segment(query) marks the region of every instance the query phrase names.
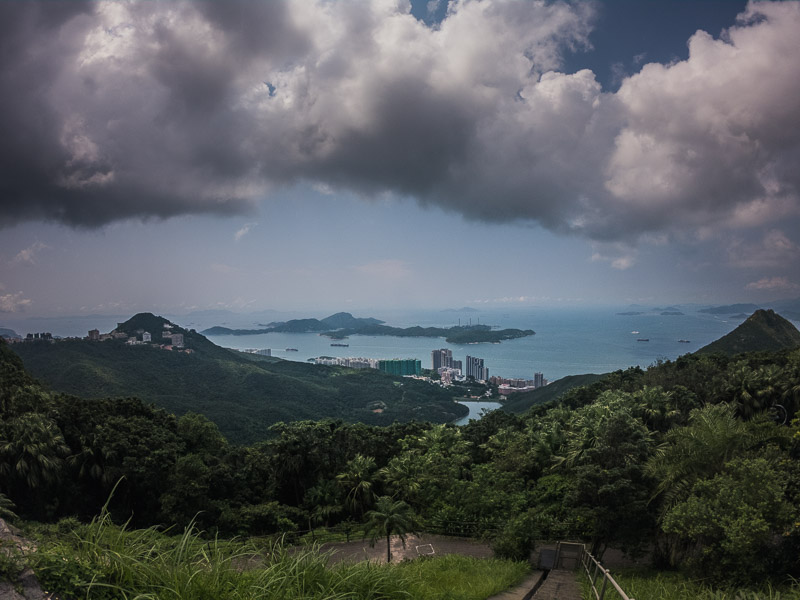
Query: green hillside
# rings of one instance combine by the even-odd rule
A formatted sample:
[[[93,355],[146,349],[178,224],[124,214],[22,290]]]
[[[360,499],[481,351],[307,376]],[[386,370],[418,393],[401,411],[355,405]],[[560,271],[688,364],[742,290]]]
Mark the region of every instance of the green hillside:
[[[604,375],[590,374],[584,374],[564,377],[545,386],[529,392],[522,392],[511,395],[503,405],[502,410],[516,414],[523,414],[533,406],[555,401],[571,389],[591,384],[601,379]]]
[[[354,370],[287,361],[269,361],[255,360],[217,346],[200,335],[173,325],[170,331],[184,334],[185,347],[190,353],[162,349],[156,344],[127,345],[121,340],[94,342],[83,340],[67,340],[56,343],[26,343],[13,346],[31,374],[54,390],[90,398],[134,396],[180,415],[190,411],[202,413],[215,422],[226,437],[235,443],[251,443],[266,438],[268,426],[279,421],[332,418],[375,425],[388,425],[395,421],[424,420],[443,424],[467,413],[467,409],[453,402],[450,394],[437,386],[414,380],[389,376],[374,370]],[[161,327],[167,319],[142,313],[116,328],[130,335],[141,329],[152,333],[154,342],[160,342]]]
[[[793,324],[771,310],[756,310],[747,320],[730,333],[700,349],[696,352],[701,354],[720,353],[731,355],[747,352],[766,351],[774,351],[794,348],[800,346],[800,332]]]

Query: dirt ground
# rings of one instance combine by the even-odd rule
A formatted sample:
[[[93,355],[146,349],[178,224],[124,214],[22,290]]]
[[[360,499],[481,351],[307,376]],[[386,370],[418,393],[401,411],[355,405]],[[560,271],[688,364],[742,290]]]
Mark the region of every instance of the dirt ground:
[[[492,550],[487,544],[464,538],[443,536],[431,534],[411,535],[406,536],[405,549],[399,536],[392,536],[391,540],[392,550],[392,563],[398,563],[405,559],[411,559],[426,555],[438,555],[457,554],[481,558],[489,558],[493,556]],[[372,548],[368,540],[323,544],[321,548],[323,552],[331,552],[331,563],[346,562],[358,562],[366,560],[386,563],[386,539],[377,541]]]

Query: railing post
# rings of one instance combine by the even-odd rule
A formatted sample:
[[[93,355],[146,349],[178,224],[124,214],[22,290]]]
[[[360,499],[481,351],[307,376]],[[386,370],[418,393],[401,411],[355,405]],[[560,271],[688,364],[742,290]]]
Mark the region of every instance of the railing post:
[[[603,582],[601,588],[598,598],[598,600],[603,600],[604,595],[608,579],[607,579],[609,571],[607,569],[603,569],[604,574],[603,578]]]

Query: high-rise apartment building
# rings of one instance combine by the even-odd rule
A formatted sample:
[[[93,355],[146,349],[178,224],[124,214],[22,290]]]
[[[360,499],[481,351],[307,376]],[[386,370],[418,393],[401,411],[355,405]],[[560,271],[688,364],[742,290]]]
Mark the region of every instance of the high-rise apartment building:
[[[447,349],[432,350],[432,369],[435,371],[442,367],[446,367],[451,368],[453,363],[452,350]]]
[[[539,372],[538,372],[534,374],[534,387],[538,388],[544,386],[544,380],[543,373]]]
[[[466,377],[472,377],[478,381],[485,381],[489,379],[489,373],[488,369],[484,367],[484,360],[480,358],[468,356],[466,358]]]

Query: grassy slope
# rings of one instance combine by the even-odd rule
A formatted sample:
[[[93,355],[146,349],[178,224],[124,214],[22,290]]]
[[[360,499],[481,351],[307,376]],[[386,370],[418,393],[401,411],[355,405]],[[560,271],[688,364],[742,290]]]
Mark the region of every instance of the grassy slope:
[[[507,401],[503,404],[502,409],[507,412],[518,414],[522,414],[535,405],[542,404],[556,400],[569,390],[577,387],[591,384],[603,377],[603,375],[591,374],[584,374],[580,375],[567,376],[555,381],[544,387],[528,392],[517,393],[510,396]]]
[[[263,547],[241,541],[207,540],[191,529],[172,538],[154,530],[127,530],[114,526],[106,516],[84,527],[75,523],[72,531],[67,531],[67,524],[57,526],[57,535],[51,534],[52,528],[39,528],[37,550],[28,558],[45,588],[72,597],[112,598],[137,595],[182,600],[242,600],[270,598],[289,600],[370,600],[378,597],[387,600],[482,600],[521,581],[530,568],[529,564],[495,559],[477,559],[453,555],[420,559],[398,565],[382,565],[366,562],[328,567],[326,559],[313,549],[288,551],[279,545]],[[267,552],[270,560],[261,560]]]
[[[13,347],[33,375],[52,389],[89,398],[135,396],[180,415],[188,411],[200,412],[215,422],[230,440],[237,443],[250,443],[266,438],[266,428],[275,422],[308,419],[334,418],[377,425],[387,425],[394,421],[425,420],[442,423],[454,419],[467,410],[453,403],[449,394],[440,388],[421,382],[393,377],[371,370],[352,370],[287,361],[254,360],[215,346],[189,354],[163,350],[149,346],[129,346],[115,342],[64,341],[56,344],[40,343],[17,345]],[[386,407],[383,413],[373,413],[369,405],[376,401],[382,401]]]

